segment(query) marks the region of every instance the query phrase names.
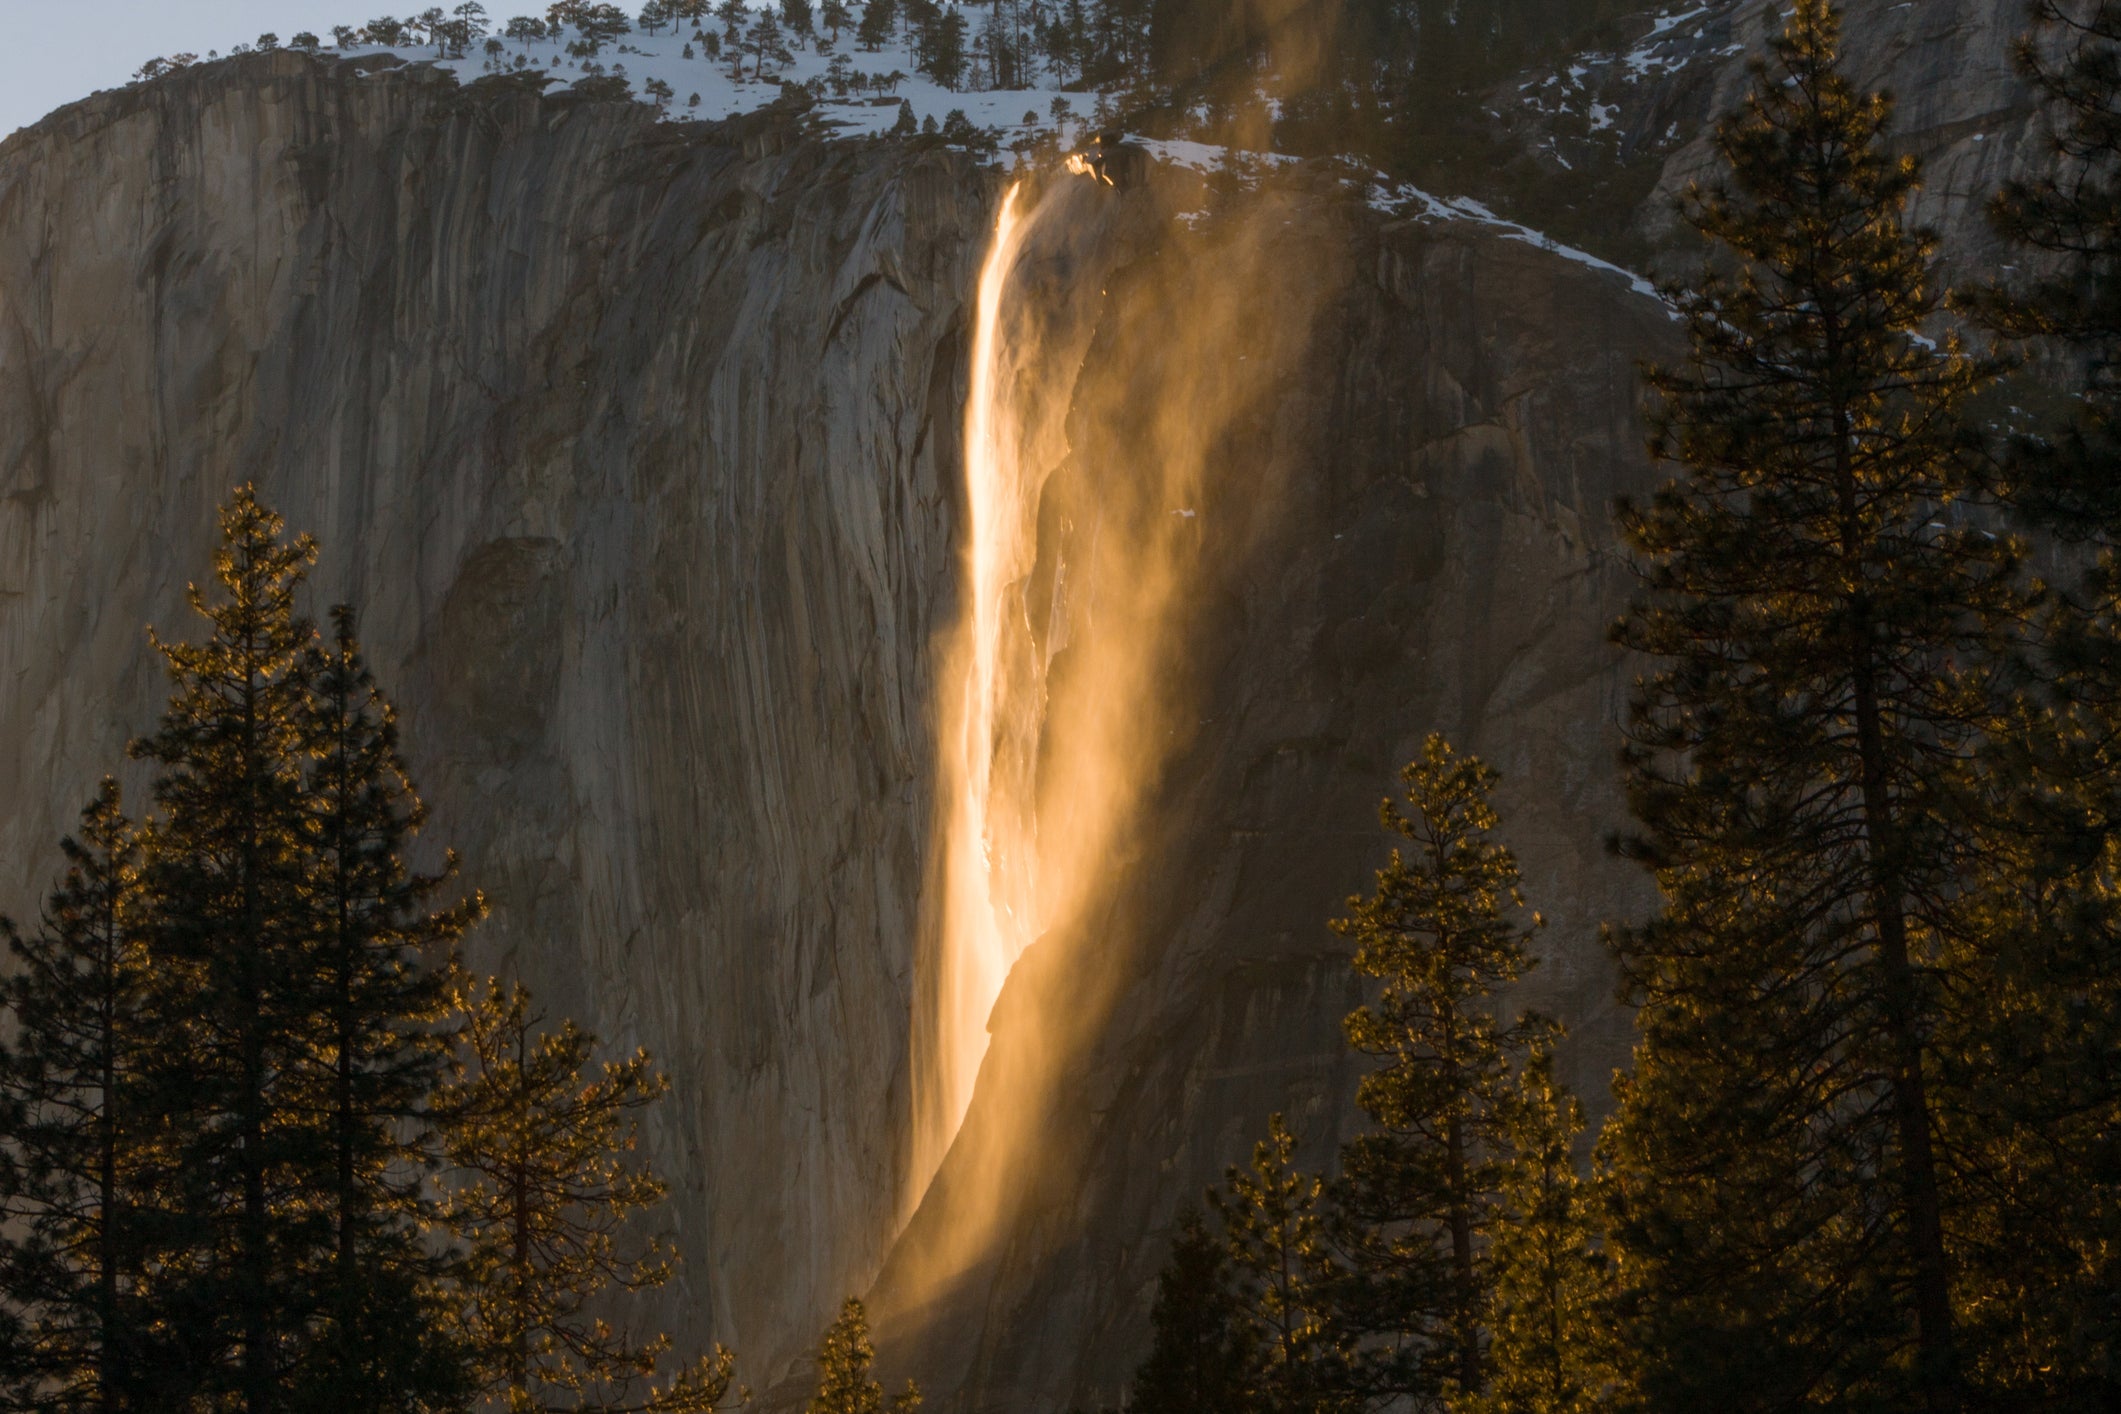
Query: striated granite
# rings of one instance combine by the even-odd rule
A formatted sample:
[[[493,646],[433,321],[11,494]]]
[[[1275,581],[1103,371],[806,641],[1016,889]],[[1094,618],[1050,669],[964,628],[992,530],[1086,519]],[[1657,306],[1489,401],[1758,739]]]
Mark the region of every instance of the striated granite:
[[[967,304],[998,190],[972,158],[929,144],[821,142],[791,110],[714,127],[656,124],[648,111],[279,54],[249,56],[73,106],[0,147],[0,909],[29,912],[56,864],[52,844],[164,692],[143,627],[183,633],[182,585],[206,570],[214,504],[245,479],[323,542],[316,601],[355,600],[443,842],[496,904],[472,960],[511,969],[616,1044],[654,1049],[676,1082],[649,1135],[687,1267],[656,1313],[689,1342],[724,1339],[778,1404],[800,1389],[802,1356],[845,1293],[872,1290],[885,1317],[885,1374],[918,1376],[944,1410],[1053,1411],[1114,1401],[1146,1341],[1146,1312],[1172,1214],[1286,1109],[1318,1162],[1345,1131],[1356,1069],[1338,1035],[1357,993],[1328,920],[1385,855],[1373,808],[1427,731],[1442,729],[1501,768],[1506,828],[1549,925],[1526,997],[1572,1023],[1566,1073],[1596,1103],[1628,1040],[1595,927],[1644,905],[1643,883],[1603,849],[1622,816],[1610,757],[1631,671],[1603,642],[1629,586],[1607,515],[1615,493],[1646,488],[1635,365],[1673,350],[1674,325],[1625,281],[1473,223],[1385,219],[1300,169],[1215,220],[1175,221],[1199,196],[1175,173],[1123,193],[1073,189],[1041,275],[1076,290],[1090,355],[1064,383],[1074,453],[1055,487],[1118,505],[1157,446],[1158,411],[1215,404],[1178,651],[1164,673],[1168,750],[1093,916],[1032,948],[1005,990],[964,1140],[902,1234],[915,974],[932,935],[934,674],[955,609]],[[1009,1174],[997,1243],[947,1291],[915,1290],[918,1259],[963,1220],[967,1170],[1012,1121],[1043,1139]],[[1921,3],[1884,61],[1896,73],[1975,64],[1977,5]],[[1975,165],[1948,169],[1945,215],[1992,174],[1973,139],[1992,102],[1969,80],[1920,131]],[[1054,515],[1048,568],[1079,524]],[[1055,692],[1094,692],[1056,665]]]
[[[1489,94],[1484,106],[1497,136],[1559,182],[1601,173],[1606,195],[1595,204],[1609,223],[1592,237],[1595,244],[1650,252],[1660,273],[1684,276],[1697,264],[1674,204],[1690,182],[1714,180],[1718,161],[1709,138],[1716,120],[1738,108],[1790,11],[1784,0],[1677,0],[1650,7],[1622,28],[1631,37],[1619,44],[1537,65]],[[1924,185],[1911,206],[1914,221],[1937,231],[1948,279],[1990,276],[2006,258],[1984,214],[1985,199],[2006,180],[2038,170],[2048,154],[2033,90],[2016,72],[2012,50],[2028,24],[2026,0],[1843,0],[1843,69],[1860,88],[1887,92],[1895,101],[1890,141],[1922,158]]]
[[[1910,207],[1912,221],[1937,231],[1948,279],[1993,275],[2003,252],[1985,214],[1985,201],[2005,180],[2037,170],[2048,156],[2034,93],[2015,70],[2011,51],[2026,28],[2025,0],[1850,0],[1844,7],[1844,70],[1859,88],[1888,93],[1894,100],[1891,136],[1896,146],[1923,158],[1923,186]],[[1690,181],[1712,180],[1717,159],[1706,137],[1709,119],[1737,108],[1753,78],[1748,64],[1767,55],[1767,41],[1781,29],[1786,5],[1747,0],[1718,7],[1707,29],[1713,63],[1696,66],[1683,101],[1697,135],[1666,160],[1660,178],[1637,220],[1651,239],[1666,239],[1676,230],[1672,203]]]
[[[517,969],[551,1008],[578,1016],[615,1046],[649,1045],[677,1082],[651,1127],[652,1157],[676,1182],[668,1216],[688,1261],[662,1317],[773,1362],[808,1343],[832,1301],[870,1279],[898,1211],[912,954],[929,808],[931,643],[949,599],[963,292],[987,230],[990,183],[961,155],[817,144],[776,114],[705,133],[659,124],[639,105],[542,101],[509,84],[459,88],[416,70],[377,78],[285,53],[220,64],[74,106],[0,147],[0,801],[0,909],[29,914],[56,867],[55,840],[165,694],[144,630],[189,634],[182,587],[209,572],[214,505],[244,480],[323,544],[314,605],[354,600],[382,680],[400,701],[415,775],[434,808],[430,840],[456,847],[495,907],[472,961]]]

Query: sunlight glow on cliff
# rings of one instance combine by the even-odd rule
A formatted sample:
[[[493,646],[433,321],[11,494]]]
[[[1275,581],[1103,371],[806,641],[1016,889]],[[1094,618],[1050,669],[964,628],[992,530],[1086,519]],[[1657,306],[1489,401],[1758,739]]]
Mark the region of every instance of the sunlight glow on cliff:
[[[924,952],[914,1033],[914,1133],[906,1193],[908,1231],[888,1287],[913,1307],[942,1298],[986,1259],[1070,1138],[1050,1131],[1057,1095],[1100,1027],[1122,978],[1122,899],[1151,827],[1144,804],[1192,724],[1172,707],[1202,547],[1210,449],[1238,409],[1265,406],[1254,361],[1226,358],[1248,309],[1223,276],[1250,277],[1244,259],[1160,286],[1153,298],[1125,299],[1090,272],[1088,251],[1110,254],[1123,211],[1109,185],[1033,180],[1004,198],[978,285],[964,430],[965,502],[959,621],[938,680],[939,899]]]
[[[947,821],[942,937],[933,973],[934,1053],[916,1072],[915,1198],[927,1187],[963,1120],[988,1042],[988,1019],[1011,967],[1035,937],[1035,829],[1018,780],[1030,763],[1004,754],[1020,743],[1035,749],[1037,702],[1027,700],[1016,649],[1023,609],[1020,588],[1035,558],[1038,490],[1020,457],[1014,388],[1004,387],[1001,316],[1009,278],[1030,225],[1020,210],[1021,186],[1005,197],[979,284],[965,433],[967,535],[964,547],[963,623],[942,682],[946,693],[939,756]]]

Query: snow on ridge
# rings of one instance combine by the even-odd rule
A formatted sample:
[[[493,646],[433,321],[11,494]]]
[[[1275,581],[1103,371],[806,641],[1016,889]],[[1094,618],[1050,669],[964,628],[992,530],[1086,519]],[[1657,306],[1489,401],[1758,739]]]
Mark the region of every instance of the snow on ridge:
[[[1499,232],[1504,238],[1527,244],[1572,262],[1623,278],[1632,292],[1655,300],[1669,308],[1669,302],[1650,280],[1623,267],[1576,248],[1567,246],[1532,228],[1497,215],[1484,204],[1470,197],[1442,199],[1410,185],[1386,183],[1372,200],[1373,207],[1382,211],[1408,215],[1420,221],[1464,221]]]
[[[1577,264],[1623,278],[1632,292],[1655,300],[1669,309],[1669,302],[1650,280],[1628,269],[1558,241],[1537,230],[1497,215],[1486,205],[1470,197],[1440,198],[1411,184],[1396,181],[1377,171],[1366,175],[1369,190],[1368,205],[1380,214],[1430,222],[1464,222],[1495,231],[1508,239],[1533,246]],[[1131,136],[1126,140],[1165,163],[1203,174],[1231,166],[1234,155],[1243,165],[1281,167],[1298,164],[1302,159],[1284,154],[1248,151],[1235,154],[1228,148],[1191,141],[1147,139]],[[1179,218],[1195,225],[1204,213],[1190,213]]]
[[[1703,4],[1688,10],[1660,16],[1636,48],[1622,58],[1631,82],[1642,80],[1654,68],[1669,72],[1685,67],[1688,58],[1661,56],[1656,52],[1664,46],[1665,39],[1681,26],[1702,18],[1710,13],[1714,6]]]
[[[1625,268],[1576,248],[1566,246],[1541,232],[1498,216],[1482,203],[1467,197],[1458,197],[1441,204],[1458,217],[1501,232],[1506,238],[1524,243],[1593,269],[1617,275],[1626,280],[1632,292],[1666,303],[1663,296],[1650,280]],[[1433,204],[1436,200],[1423,194],[1425,199]]]
[[[1708,13],[1711,7],[1705,4],[1687,11],[1659,17],[1646,38],[1655,39],[1669,32],[1678,26]]]
[[[344,59],[373,59],[383,56],[452,73],[461,83],[501,74],[542,74],[553,81],[550,93],[591,76],[623,78],[637,102],[653,103],[651,84],[667,85],[670,97],[658,105],[669,119],[719,120],[760,110],[783,96],[785,83],[826,87],[814,111],[843,137],[887,134],[900,120],[902,104],[910,107],[916,122],[940,124],[954,111],[1003,140],[1056,135],[1063,146],[1085,139],[1110,100],[1096,92],[1065,91],[1057,85],[1018,90],[952,90],[914,72],[914,57],[902,42],[871,52],[853,47],[851,32],[827,55],[805,45],[769,76],[737,78],[734,59],[707,59],[699,46],[688,60],[691,30],[675,26],[665,34],[633,32],[589,61],[570,57],[561,41],[504,42],[505,51],[491,55],[474,45],[465,58],[440,57],[430,46],[359,44],[322,51]],[[1633,292],[1663,301],[1653,284],[1639,275],[1500,216],[1471,197],[1445,199],[1371,172],[1369,204],[1381,213],[1420,220],[1470,222],[1579,264],[1624,278]],[[1222,146],[1190,140],[1129,138],[1161,163],[1205,174],[1234,165],[1256,169],[1293,166],[1303,159],[1269,151],[1236,153]],[[876,76],[843,98],[831,92],[835,64],[842,75]],[[1658,21],[1660,34],[1711,9],[1706,6]]]
[[[1623,267],[1576,248],[1568,246],[1532,228],[1497,215],[1484,204],[1470,197],[1441,198],[1410,184],[1397,182],[1381,173],[1371,172],[1367,177],[1370,207],[1379,213],[1427,222],[1458,222],[1474,224],[1500,233],[1504,238],[1526,244],[1586,267],[1623,278],[1631,291],[1669,306],[1669,302],[1650,280]],[[1132,138],[1127,140],[1168,164],[1204,174],[1230,165],[1233,154],[1226,148],[1197,142]],[[1244,163],[1272,167],[1295,165],[1303,159],[1269,152],[1238,153]],[[1180,218],[1194,224],[1201,212]]]
[[[784,83],[811,86],[817,95],[816,114],[848,137],[886,134],[899,120],[903,100],[917,123],[941,123],[953,112],[962,112],[974,127],[991,131],[1004,142],[1046,133],[1080,141],[1106,99],[1097,92],[1067,91],[1055,80],[1036,88],[1005,90],[949,89],[920,73],[908,43],[901,37],[873,52],[858,48],[850,26],[826,55],[810,44],[792,47],[789,62],[768,66],[763,80],[749,72],[737,79],[733,57],[707,58],[704,46],[692,45],[693,23],[685,22],[653,35],[637,30],[602,48],[592,61],[568,55],[568,38],[521,42],[500,37],[503,51],[489,55],[482,40],[469,45],[464,57],[439,56],[433,44],[327,46],[318,52],[349,60],[393,55],[404,62],[449,72],[465,85],[496,74],[542,74],[552,81],[546,92],[558,94],[586,77],[616,77],[626,81],[635,102],[653,103],[651,83],[667,84],[671,96],[658,105],[667,119],[716,121],[761,110],[782,96]],[[874,80],[841,97],[834,92],[835,65],[842,78],[858,74]]]
[[[1217,170],[1231,162],[1233,156],[1242,162],[1271,167],[1295,165],[1303,159],[1283,154],[1245,150],[1234,151],[1227,147],[1190,140],[1141,138],[1130,135],[1127,140],[1168,165],[1203,173]]]

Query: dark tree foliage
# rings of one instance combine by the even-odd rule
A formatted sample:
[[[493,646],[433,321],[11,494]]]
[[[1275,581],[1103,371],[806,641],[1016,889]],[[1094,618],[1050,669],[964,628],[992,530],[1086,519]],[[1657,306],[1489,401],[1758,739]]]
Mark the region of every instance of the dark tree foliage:
[[[874,52],[891,40],[897,22],[898,6],[895,0],[864,0],[857,30],[857,43],[861,48]]]
[[[211,626],[204,643],[158,644],[176,688],[159,729],[132,749],[158,767],[154,796],[162,812],[149,833],[144,878],[149,952],[169,994],[175,1033],[156,1056],[160,1099],[171,1119],[183,1252],[170,1259],[164,1311],[207,1396],[254,1411],[283,1407],[317,1303],[317,1256],[329,1247],[329,1215],[304,1199],[328,1157],[328,1130],[308,1102],[305,1083],[314,1065],[312,937],[305,899],[312,875],[304,828],[303,731],[314,633],[293,600],[315,549],[307,537],[284,541],[281,524],[246,488],[224,512],[215,568],[221,603],[193,588],[191,605]]]
[[[1372,1393],[1426,1400],[1479,1394],[1484,1385],[1492,1274],[1489,1247],[1514,1136],[1515,1073],[1554,1029],[1537,1016],[1505,1021],[1496,1014],[1495,994],[1527,972],[1529,929],[1510,915],[1523,907],[1515,858],[1491,836],[1498,822],[1488,799],[1496,774],[1476,759],[1457,757],[1443,737],[1430,736],[1421,758],[1405,768],[1406,808],[1385,801],[1380,818],[1406,845],[1378,875],[1375,897],[1351,900],[1351,916],[1334,926],[1356,943],[1355,970],[1384,983],[1377,1001],[1349,1015],[1345,1028],[1351,1046],[1383,1063],[1362,1081],[1356,1098],[1374,1126],[1345,1147],[1337,1198],[1350,1275],[1341,1292],[1342,1322],[1364,1338],[1364,1384]]]
[[[68,867],[38,929],[26,935],[0,918],[13,963],[4,994],[15,1033],[0,1060],[1,1160],[10,1182],[4,1284],[13,1311],[27,1324],[17,1343],[30,1384],[14,1407],[113,1411],[138,1407],[155,1364],[143,1285],[155,1221],[159,1124],[143,1082],[147,1059],[161,1042],[140,931],[138,834],[123,812],[117,782],[107,779],[82,817],[80,834],[61,843]]]
[[[316,1199],[326,1211],[331,1228],[324,1310],[300,1383],[308,1408],[363,1411],[434,1400],[469,1387],[462,1354],[449,1339],[438,1288],[443,1257],[429,1237],[437,1218],[428,1181],[436,1156],[435,1122],[426,1105],[442,1081],[452,1038],[444,1026],[453,998],[455,948],[485,908],[476,897],[434,912],[432,902],[456,869],[453,856],[439,875],[410,871],[404,858],[425,817],[399,754],[396,719],[362,658],[351,608],[335,609],[333,640],[312,649],[301,729],[308,759],[304,797],[311,872],[305,902],[315,931],[310,961],[318,1046],[305,1108],[328,1117],[329,1166],[318,1176]]]
[[[1684,478],[1622,515],[1643,587],[1614,636],[1655,663],[1637,692],[1626,755],[1631,805],[1644,831],[1626,847],[1654,870],[1665,900],[1658,917],[1614,936],[1642,1034],[1605,1146],[1614,1174],[1629,1374],[1647,1407],[1953,1409],[1966,1402],[1969,1361],[1955,1300],[1987,1142],[1972,1056],[1985,1043],[1996,972],[1982,916],[1998,819],[1985,803],[1984,752],[2009,726],[2009,657],[2027,618],[2014,545],[1974,522],[1983,473],[1959,414],[1990,372],[1956,346],[1917,337],[1934,310],[1928,241],[1901,221],[1916,167],[1884,150],[1887,101],[1854,91],[1835,67],[1839,21],[1824,0],[1801,0],[1745,107],[1716,134],[1729,182],[1690,198],[1690,219],[1722,252],[1697,289],[1679,294],[1694,349],[1689,366],[1654,377],[1662,402],[1654,451],[1685,466]]]
[[[957,88],[964,82],[972,56],[968,43],[969,26],[964,12],[954,4],[940,4],[933,0],[903,0],[897,11],[903,17],[913,50],[917,70],[948,88]]]
[[[468,1408],[487,1374],[516,1405],[616,1414],[701,1414],[730,1392],[732,1359],[720,1351],[688,1368],[666,1370],[667,1337],[616,1332],[581,1308],[603,1288],[654,1285],[670,1268],[661,1244],[624,1242],[625,1220],[662,1197],[663,1185],[630,1158],[636,1113],[664,1091],[642,1056],[581,1077],[592,1039],[575,1028],[533,1038],[523,998],[485,994],[458,1037],[456,943],[485,910],[481,898],[436,905],[457,864],[422,874],[406,862],[425,815],[400,758],[395,716],[364,662],[350,609],[335,610],[333,639],[322,642],[296,608],[296,594],[315,552],[244,488],[223,511],[214,590],[190,593],[209,630],[200,643],[162,644],[175,689],[158,731],[132,747],[154,770],[158,814],[136,829],[108,781],[63,849],[69,868],[34,932],[0,922],[14,960],[0,991],[0,1407],[45,1410],[435,1411]],[[433,1181],[444,1157],[459,1168],[445,1209]]]
[[[659,1287],[674,1271],[675,1257],[662,1241],[634,1237],[630,1220],[662,1200],[667,1187],[633,1152],[638,1146],[638,1115],[668,1089],[644,1051],[585,1075],[598,1039],[569,1021],[546,1033],[526,991],[491,980],[459,996],[464,1032],[454,1075],[441,1103],[451,1175],[446,1221],[468,1248],[456,1282],[468,1340],[478,1355],[484,1395],[514,1412],[601,1410],[611,1414],[703,1414],[720,1406],[732,1387],[733,1358],[720,1349],[689,1367],[670,1369],[668,1336],[642,1337],[611,1325],[591,1304],[603,1295]]]
[[[1587,1414],[1610,1406],[1609,1343],[1605,1333],[1606,1276],[1594,1190],[1577,1171],[1573,1149],[1584,1123],[1581,1105],[1554,1077],[1551,1055],[1541,1050],[1520,1069],[1510,1122],[1510,1152],[1504,1163],[1488,1260],[1492,1271],[1490,1377],[1480,1399],[1462,1402],[1467,1414]]]
[[[1224,1187],[1208,1195],[1218,1232],[1186,1218],[1159,1282],[1151,1353],[1138,1372],[1134,1407],[1145,1410],[1303,1411],[1318,1414],[1388,1407],[1480,1414],[1580,1414],[1609,1393],[1597,1313],[1606,1289],[1596,1210],[1572,1157],[1582,1111],[1551,1073],[1550,1050],[1559,1028],[1530,1013],[1504,1020],[1498,995],[1530,968],[1527,927],[1514,857],[1494,839],[1493,771],[1434,735],[1403,773],[1406,803],[1384,802],[1382,820],[1404,845],[1378,874],[1375,896],[1350,900],[1351,916],[1333,926],[1356,942],[1355,970],[1379,984],[1374,1001],[1346,1018],[1349,1045],[1382,1063],[1361,1082],[1356,1099],[1373,1124],[1341,1149],[1341,1175],[1331,1184],[1294,1166],[1295,1140],[1277,1114],[1248,1168],[1231,1168]]]
[[[2121,7],[2107,1],[2067,5],[2040,0],[2018,62],[2045,95],[2054,142],[2046,172],[2007,185],[1993,207],[2001,233],[2026,251],[2020,267],[2044,273],[2017,286],[1973,290],[1967,304],[2042,357],[2042,383],[2058,383],[2064,407],[2007,448],[2003,494],[2030,521],[2069,540],[2089,541],[2097,555],[2044,623],[2045,691],[2023,734],[2026,750],[2004,763],[2020,782],[2012,831],[1999,843],[1992,929],[2003,944],[1990,1042],[1970,1063],[2013,1083],[1989,1086],[1993,1142],[1986,1162],[1993,1199],[1975,1236],[1968,1303],[1979,1326],[1984,1378],[2054,1407],[2110,1408],[2121,1402],[2121,1120],[2121,917],[2116,917],[2116,866],[2121,863],[2121,362]]]
[[[1330,1205],[1324,1180],[1295,1166],[1296,1141],[1279,1113],[1270,1120],[1268,1137],[1256,1144],[1250,1166],[1229,1168],[1223,1190],[1209,1192],[1208,1200],[1222,1230],[1242,1337],[1238,1349],[1252,1358],[1241,1368],[1246,1396],[1238,1407],[1281,1414],[1345,1414],[1359,1406],[1350,1379],[1353,1344],[1335,1306],[1341,1283],[1329,1236]]]
[[[1242,1319],[1224,1239],[1209,1230],[1198,1209],[1182,1211],[1166,1265],[1161,1273],[1152,1312],[1152,1350],[1135,1373],[1130,1408],[1137,1414],[1236,1414],[1249,1407],[1248,1376],[1257,1363],[1254,1333]]]
[[[2121,414],[2121,4],[2103,0],[2088,5],[2038,0],[2032,6],[2034,29],[2018,46],[2018,65],[2045,99],[2053,146],[2047,171],[2007,182],[1990,209],[2001,235],[2033,253],[2046,274],[2015,287],[1988,286],[1967,292],[1968,307],[2008,334],[2058,345],[2084,367],[2081,402],[2014,447],[2007,492],[2014,503],[2062,535],[2121,538],[2121,445],[2116,420]]]
[[[817,1359],[819,1386],[806,1407],[806,1414],[917,1414],[923,1400],[917,1386],[909,1381],[904,1391],[887,1399],[882,1384],[872,1374],[874,1356],[865,1309],[860,1301],[850,1297],[822,1340]]]

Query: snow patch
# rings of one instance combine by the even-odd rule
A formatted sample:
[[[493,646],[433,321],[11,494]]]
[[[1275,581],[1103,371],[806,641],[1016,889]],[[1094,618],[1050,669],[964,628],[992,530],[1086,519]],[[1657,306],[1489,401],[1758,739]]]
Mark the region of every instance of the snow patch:
[[[1710,7],[1705,4],[1690,10],[1657,18],[1647,38],[1655,39],[1669,32],[1678,26],[1708,14]]]
[[[910,105],[916,122],[941,124],[952,111],[962,111],[975,127],[995,132],[1005,143],[1016,136],[1055,133],[1064,141],[1081,137],[1103,100],[1098,92],[1064,91],[1058,78],[1034,87],[1003,90],[949,89],[916,72],[917,62],[903,37],[872,52],[857,48],[851,27],[823,54],[813,42],[791,47],[790,62],[768,66],[762,78],[749,58],[740,66],[730,57],[707,59],[705,46],[693,43],[694,24],[686,21],[655,35],[635,30],[588,61],[568,54],[566,41],[500,41],[504,49],[492,54],[477,40],[460,59],[439,55],[434,45],[357,45],[320,51],[347,59],[391,55],[410,63],[447,71],[466,84],[497,73],[542,73],[553,81],[546,92],[557,93],[587,77],[622,78],[636,102],[655,103],[653,84],[667,85],[670,97],[658,105],[667,119],[715,121],[758,111],[782,96],[784,82],[807,86],[817,97],[816,114],[846,137],[888,133],[898,121],[902,102]],[[838,84],[858,75],[870,81],[843,94],[836,92]],[[1066,118],[1055,118],[1055,100],[1066,104]],[[719,26],[709,19],[703,28],[713,33]]]

